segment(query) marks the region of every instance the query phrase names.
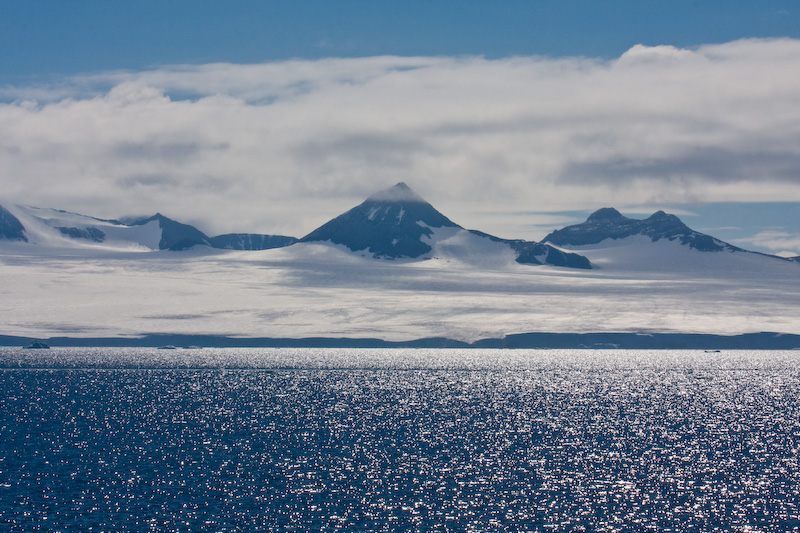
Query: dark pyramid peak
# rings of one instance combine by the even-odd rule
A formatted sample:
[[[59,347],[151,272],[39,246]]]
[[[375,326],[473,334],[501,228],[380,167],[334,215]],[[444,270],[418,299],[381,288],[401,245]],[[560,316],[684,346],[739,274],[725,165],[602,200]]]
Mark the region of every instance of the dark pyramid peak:
[[[676,216],[660,210],[643,220],[627,218],[612,208],[603,208],[593,213],[584,223],[571,226],[555,231],[546,237],[543,241],[562,246],[577,246],[595,244],[607,239],[621,239],[636,235],[648,236],[654,242],[663,239],[672,241],[677,239],[682,244],[701,251],[739,251],[740,249],[707,235],[694,231],[687,226]]]
[[[447,218],[401,181],[394,186],[371,195],[361,204],[330,221],[301,239],[300,242],[330,242],[343,245],[355,252],[366,251],[376,258],[419,258],[432,251],[431,242],[438,228],[453,228],[441,236],[446,237],[463,228]],[[533,242],[501,239],[481,232],[470,230],[472,234],[508,245],[517,255],[517,262],[525,264],[547,264],[577,268],[592,268],[587,258],[576,254],[563,252],[551,246]]]
[[[354,251],[366,250],[375,257],[396,258],[400,257],[417,258],[431,251],[431,247],[422,238],[432,236],[435,228],[447,227],[460,228],[423,199],[404,183],[400,183],[372,195],[359,205],[321,226],[301,239],[300,242],[312,242],[327,241],[344,245]]]
[[[416,224],[434,228],[443,227],[460,227],[442,214],[409,187],[404,182],[400,182],[394,186],[375,193],[354,209],[368,209],[368,220],[379,225],[384,218],[390,226],[398,227],[407,224]]]
[[[607,220],[611,221],[618,220],[629,220],[624,216],[616,209],[607,207],[599,209],[590,215],[587,219],[587,221]]]
[[[165,216],[160,213],[158,213],[148,218],[143,218],[128,224],[134,226],[144,225],[152,221],[157,221],[162,231],[162,235],[159,245],[159,249],[164,250],[183,250],[196,245],[203,245],[210,246],[209,238],[199,230],[193,226],[180,223]]]
[[[25,231],[24,227],[18,218],[17,218],[2,206],[0,206],[0,239],[9,240],[15,240],[27,242],[27,238],[25,235]]]

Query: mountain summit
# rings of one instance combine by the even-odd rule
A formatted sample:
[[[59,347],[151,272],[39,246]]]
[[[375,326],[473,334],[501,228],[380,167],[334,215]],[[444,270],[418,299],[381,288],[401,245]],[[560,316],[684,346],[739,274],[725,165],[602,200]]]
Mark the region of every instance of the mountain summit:
[[[164,250],[166,249],[175,251],[189,248],[196,245],[204,245],[211,246],[208,237],[195,227],[175,221],[159,213],[151,217],[138,220],[130,224],[132,226],[141,226],[156,221],[161,229],[161,237],[159,243],[159,249]]]
[[[613,208],[602,208],[591,214],[584,223],[574,225],[552,232],[543,241],[562,246],[580,246],[596,244],[607,239],[622,239],[636,235],[648,236],[653,242],[664,239],[677,242],[690,248],[706,252],[729,251],[744,251],[739,248],[707,235],[694,231],[684,224],[677,216],[658,211],[646,219],[632,219],[623,215]]]
[[[385,189],[374,194],[367,198],[366,202],[410,203],[426,203],[424,199],[416,193],[404,182],[398,182],[395,186]]]
[[[404,183],[400,182],[394,186],[371,195],[361,204],[328,222],[301,239],[301,242],[330,242],[343,245],[355,252],[365,251],[377,258],[393,259],[398,258],[426,258],[441,254],[454,254],[473,258],[507,254],[520,264],[546,264],[576,268],[591,268],[590,262],[584,257],[577,254],[563,252],[549,245],[521,240],[506,240],[477,231],[465,229],[442,214]]]
[[[394,186],[378,192],[367,198],[364,202],[323,225],[302,238],[299,242],[329,241],[335,244],[342,244],[354,251],[366,250],[377,258],[397,258],[401,257],[416,258],[432,251],[432,247],[421,239],[425,237],[432,238],[435,228],[461,228],[438,211],[404,183],[400,182]]]

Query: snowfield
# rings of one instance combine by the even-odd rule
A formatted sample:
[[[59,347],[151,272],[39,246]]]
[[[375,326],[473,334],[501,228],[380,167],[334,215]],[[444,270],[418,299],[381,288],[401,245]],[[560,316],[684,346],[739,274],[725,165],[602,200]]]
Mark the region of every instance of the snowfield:
[[[32,244],[57,248],[76,248],[85,249],[101,247],[109,250],[140,251],[144,252],[158,250],[162,231],[157,221],[151,221],[145,224],[136,226],[128,226],[111,221],[97,219],[80,214],[44,208],[14,205],[3,206],[23,224],[28,241]],[[102,232],[103,238],[102,242],[94,242],[90,240],[68,238],[57,228],[64,228],[87,232],[93,230]]]
[[[306,243],[265,251],[222,251],[200,246],[182,252],[160,251],[133,253],[105,246],[59,247],[0,241],[0,333],[39,338],[60,337],[134,336],[151,333],[203,334],[254,337],[371,337],[398,341],[437,336],[467,341],[527,332],[666,332],[732,334],[765,331],[800,334],[800,264],[752,253],[700,252],[667,240],[653,242],[640,236],[571,249],[588,257],[597,268],[588,270],[517,264],[507,248],[462,231],[447,230],[449,234],[435,235],[431,260],[372,259],[338,245]],[[152,236],[142,234],[140,243],[146,244]]]

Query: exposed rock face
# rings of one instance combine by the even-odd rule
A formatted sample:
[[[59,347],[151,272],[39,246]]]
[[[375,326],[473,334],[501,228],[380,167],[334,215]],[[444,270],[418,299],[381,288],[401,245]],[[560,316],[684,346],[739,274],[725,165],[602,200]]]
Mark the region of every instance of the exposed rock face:
[[[0,206],[0,239],[20,241],[27,242],[27,240],[24,227],[18,219],[2,206]]]
[[[197,244],[219,249],[240,250],[263,250],[288,246],[295,243],[298,239],[294,237],[272,235],[243,233],[225,234],[213,237],[209,237],[193,226],[177,222],[158,213],[151,217],[132,221],[129,226],[142,225],[157,220],[162,231],[162,235],[158,249],[175,251],[187,249]]]
[[[346,246],[353,251],[366,250],[377,258],[417,258],[431,251],[430,245],[422,241],[423,236],[433,236],[432,228],[450,227],[461,228],[439,212],[415,193],[405,184],[401,182],[395,186],[372,195],[366,201],[323,225],[302,238],[300,242],[328,241]]]
[[[57,227],[57,229],[64,235],[74,239],[80,239],[89,240],[95,242],[103,242],[105,239],[105,233],[100,229],[92,227],[83,228],[69,227]]]
[[[707,235],[695,231],[686,226],[677,216],[658,211],[645,220],[633,219],[624,216],[612,208],[603,208],[596,211],[587,218],[586,222],[557,230],[545,237],[544,241],[561,246],[578,246],[596,244],[607,239],[620,239],[636,235],[643,235],[649,237],[654,241],[665,239],[672,241],[677,240],[682,244],[694,249],[706,252],[729,251],[744,251],[739,248]]]
[[[301,239],[301,242],[330,242],[343,245],[353,251],[366,251],[376,258],[421,258],[432,251],[430,239],[438,228],[449,228],[465,231],[463,227],[451,221],[413,191],[405,183],[401,183],[372,195],[363,203],[330,221]],[[590,262],[584,257],[577,254],[563,252],[549,245],[530,241],[501,239],[479,231],[470,230],[471,234],[508,245],[517,255],[517,263],[538,265],[546,264],[576,268],[591,268]]]
[[[151,217],[138,220],[130,224],[131,226],[143,225],[155,220],[159,223],[162,233],[161,239],[159,243],[159,249],[164,250],[183,250],[196,245],[205,245],[210,246],[209,239],[207,236],[195,227],[177,222],[158,213]]]
[[[298,241],[298,239],[294,237],[275,235],[252,234],[246,233],[235,233],[233,234],[225,234],[209,238],[209,242],[212,247],[221,249],[238,250],[263,250],[288,246]]]

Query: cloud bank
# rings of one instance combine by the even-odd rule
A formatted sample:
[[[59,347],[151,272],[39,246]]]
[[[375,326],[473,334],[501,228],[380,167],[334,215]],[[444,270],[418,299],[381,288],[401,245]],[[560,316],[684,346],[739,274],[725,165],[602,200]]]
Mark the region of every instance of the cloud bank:
[[[750,237],[738,239],[736,239],[736,244],[743,246],[755,246],[769,250],[773,254],[786,257],[793,257],[798,256],[797,250],[800,250],[800,234],[793,233],[777,229],[761,231]]]
[[[525,233],[525,212],[704,201],[800,201],[800,40],[741,40],[689,50],[637,45],[615,60],[527,57],[490,60],[479,57],[378,57],[283,62],[252,65],[218,64],[164,67],[142,72],[109,72],[57,80],[48,86],[0,87],[0,200],[68,209],[100,217],[160,213],[197,224],[209,233],[233,231],[303,234],[378,190],[403,180],[457,223],[513,237],[542,237]]]

